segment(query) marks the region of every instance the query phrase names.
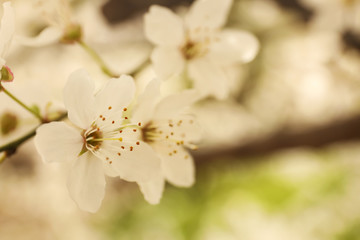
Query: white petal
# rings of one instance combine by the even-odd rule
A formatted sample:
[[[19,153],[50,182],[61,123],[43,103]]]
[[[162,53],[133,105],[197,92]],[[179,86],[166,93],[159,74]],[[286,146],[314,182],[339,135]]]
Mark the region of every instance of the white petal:
[[[35,146],[41,157],[44,162],[56,162],[67,161],[76,159],[81,151],[83,144],[83,140],[78,130],[70,126],[63,122],[53,122],[46,124],[44,124],[37,129],[35,139]]]
[[[151,204],[158,204],[160,201],[164,189],[165,181],[164,179],[160,174],[153,179],[149,181],[145,182],[139,182],[138,184],[142,193],[143,193],[145,200]]]
[[[0,39],[0,57],[2,58],[6,57],[5,55],[9,48],[15,29],[15,18],[13,9],[11,5],[11,2],[6,2],[4,3],[3,4],[3,16],[1,20]]]
[[[250,33],[245,31],[235,30],[228,30],[220,31],[216,37],[216,41],[210,45],[210,50],[209,55],[212,59],[220,64],[227,65],[236,62],[244,62],[244,63],[252,61],[258,52],[259,48],[259,43],[257,39],[254,35]]]
[[[180,74],[183,70],[184,69],[185,61],[179,49],[178,48],[170,47],[156,47],[153,51],[151,55],[151,59],[156,73],[162,80],[166,80],[176,74]]]
[[[189,107],[195,102],[199,99],[199,95],[197,91],[195,90],[186,90],[184,91],[176,94],[170,95],[161,100],[158,105],[157,105],[155,110],[154,117],[156,119],[166,119],[171,118],[182,112],[185,108]]]
[[[183,42],[184,38],[184,33],[183,22],[181,18],[168,9],[164,7],[153,5],[155,6],[151,6],[149,12],[145,14],[144,20],[146,37],[152,42],[158,45],[175,46],[179,46]]]
[[[230,90],[229,87],[229,80],[226,75],[224,71],[218,64],[214,63],[211,59],[207,58],[199,58],[191,61],[188,65],[188,71],[189,75],[193,80],[195,89],[196,89],[200,92],[202,97],[209,96],[213,96],[219,99],[225,99],[228,95]]]
[[[85,70],[80,69],[76,71],[71,74],[66,85],[64,89],[64,102],[65,106],[68,111],[68,116],[71,122],[83,129],[87,129],[93,121],[95,116],[94,111],[94,98],[93,94],[94,88],[94,84]]]
[[[161,95],[160,94],[160,81],[156,79],[150,82],[146,87],[144,91],[138,98],[138,100],[135,109],[133,110],[132,121],[136,123],[140,122],[144,125],[150,121],[153,115],[154,111],[154,109]]]
[[[100,207],[103,198],[105,193],[105,186],[106,184],[101,161],[92,154],[90,152],[86,152],[77,159],[74,164],[70,172],[68,179],[68,189],[72,198],[82,210],[95,213]]]
[[[56,27],[48,27],[44,29],[36,36],[34,37],[17,36],[16,40],[21,44],[26,46],[33,47],[39,47],[48,45],[56,43],[59,41],[63,34],[62,30]]]
[[[194,184],[195,180],[195,169],[193,160],[191,156],[182,147],[175,144],[161,143],[157,143],[153,146],[159,154],[161,159],[161,165],[163,174],[168,181],[174,185],[181,187],[188,187]],[[173,153],[175,149],[176,153]]]
[[[192,5],[185,19],[186,26],[191,30],[195,30],[199,28],[205,29],[203,28],[214,29],[221,28],[226,22],[229,11],[232,4],[232,0],[196,0]]]
[[[115,174],[115,173],[123,179],[129,181],[143,182],[153,178],[154,176],[159,175],[161,171],[160,166],[160,160],[153,149],[149,145],[144,142],[140,141],[140,145],[133,144],[125,142],[112,142],[106,141],[103,142],[99,151],[98,151],[100,155],[97,155],[104,161],[113,169],[112,173]],[[122,145],[124,148],[123,150],[121,147]]]
[[[127,107],[134,98],[135,90],[135,85],[134,81],[132,77],[128,75],[122,75],[121,77],[117,78],[110,79],[100,91],[96,94],[95,99],[95,106],[97,114],[101,113],[110,109],[115,112],[120,111],[125,107]]]

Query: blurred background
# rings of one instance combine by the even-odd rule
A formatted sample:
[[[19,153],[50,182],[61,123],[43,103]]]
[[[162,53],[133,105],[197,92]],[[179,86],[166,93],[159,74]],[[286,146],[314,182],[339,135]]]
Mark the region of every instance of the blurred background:
[[[49,239],[126,240],[309,240],[360,240],[360,0],[234,0],[226,27],[251,31],[260,41],[260,51],[254,61],[239,67],[231,98],[219,101],[208,97],[193,107],[205,134],[199,150],[193,152],[197,172],[195,185],[188,189],[176,188],[168,184],[160,204],[153,206],[146,202],[135,184],[108,177],[105,200],[96,214],[82,212],[70,198],[65,184],[69,166],[42,163],[34,148],[32,140],[25,143],[15,154],[0,165],[0,240],[45,240]],[[146,65],[152,47],[143,35],[142,17],[152,3],[163,5],[182,13],[193,1],[163,0],[127,0],[91,1],[72,1],[74,15],[84,28],[85,36],[92,46],[98,50],[111,67],[123,73],[133,73],[140,83],[151,70]],[[55,45],[35,49],[17,46],[15,42],[8,61],[19,80],[10,88],[23,98],[47,108],[61,106],[61,91],[69,73],[84,65],[98,81],[106,78],[88,57],[77,46]],[[36,121],[12,103],[4,95],[0,95],[1,126],[6,124],[9,117],[19,125],[9,133],[9,127],[2,128],[0,143],[5,143],[37,125]],[[29,11],[30,1],[14,0],[13,4],[17,14],[24,17],[18,23],[18,32],[36,34],[43,26],[37,15]]]

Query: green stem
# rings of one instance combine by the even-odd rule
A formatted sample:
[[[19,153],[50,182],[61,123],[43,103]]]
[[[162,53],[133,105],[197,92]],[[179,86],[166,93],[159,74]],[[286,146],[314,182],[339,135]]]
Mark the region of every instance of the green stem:
[[[83,41],[82,40],[78,40],[77,43],[91,56],[100,67],[103,72],[110,77],[119,77],[118,75],[113,73],[106,65],[97,52],[88,45]]]
[[[1,85],[0,86],[0,91],[2,91],[6,94],[12,99],[25,109],[32,114],[42,122],[43,122],[43,119],[41,115],[37,112],[32,109],[26,105],[20,100],[12,94]]]
[[[36,130],[41,124],[35,128],[34,129],[18,139],[15,140],[4,145],[0,146],[0,153],[5,152],[5,158],[13,154],[19,146],[34,136],[35,136],[36,132]],[[50,121],[58,121],[64,119],[67,115],[67,113],[63,113],[58,117]],[[5,160],[1,158],[0,159],[0,163],[1,163]]]

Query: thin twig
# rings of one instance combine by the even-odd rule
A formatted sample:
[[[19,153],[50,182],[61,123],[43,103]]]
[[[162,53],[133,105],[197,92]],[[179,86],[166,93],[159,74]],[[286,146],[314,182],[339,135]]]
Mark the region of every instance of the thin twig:
[[[7,157],[15,153],[18,147],[25,142],[34,136],[35,136],[36,132],[36,130],[41,124],[35,128],[34,129],[18,139],[17,139],[2,146],[0,146],[0,153],[5,152],[6,156]],[[67,118],[67,113],[63,113],[58,117],[52,120],[53,121],[58,121],[64,119],[66,116]],[[0,162],[1,164],[3,161]]]

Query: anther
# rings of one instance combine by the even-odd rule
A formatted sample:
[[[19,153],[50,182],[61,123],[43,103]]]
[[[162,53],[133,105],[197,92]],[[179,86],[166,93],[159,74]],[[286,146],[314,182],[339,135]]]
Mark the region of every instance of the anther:
[[[119,140],[121,143],[123,140],[123,138],[120,137]]]
[[[112,164],[112,161],[110,161],[109,164]]]
[[[138,130],[134,129],[133,128],[133,132],[136,132]]]
[[[112,124],[116,123],[114,122],[116,121],[112,121]]]
[[[125,149],[125,147],[123,146],[120,147],[123,149]]]
[[[105,117],[103,117],[102,120],[105,121]]]
[[[138,141],[137,140],[136,145],[140,145],[140,142]]]
[[[111,110],[113,108],[110,106],[109,105],[108,110]]]
[[[119,155],[117,156],[121,156],[121,153],[120,152],[116,153]]]
[[[123,111],[127,111],[127,108],[124,108]]]
[[[141,122],[140,123],[139,121],[138,126],[141,126]]]
[[[125,117],[125,119],[128,119],[128,117]]]
[[[130,151],[133,151],[133,146],[130,146]]]
[[[123,131],[124,130],[120,130],[119,133],[122,133]]]
[[[109,157],[106,157],[106,160],[109,160]]]

